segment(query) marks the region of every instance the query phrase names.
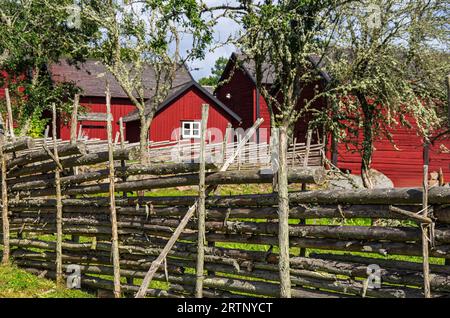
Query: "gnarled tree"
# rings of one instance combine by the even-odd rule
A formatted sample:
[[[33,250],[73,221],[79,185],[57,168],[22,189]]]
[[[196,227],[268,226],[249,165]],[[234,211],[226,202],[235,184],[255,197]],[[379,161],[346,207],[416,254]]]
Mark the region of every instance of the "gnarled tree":
[[[279,159],[278,177],[279,217],[279,235],[280,257],[279,263],[281,283],[281,297],[290,297],[288,220],[289,208],[287,181],[287,144],[294,124],[298,119],[307,114],[320,114],[323,110],[316,107],[316,101],[325,95],[325,90],[319,90],[319,85],[314,84],[321,80],[319,69],[325,53],[330,35],[338,17],[336,8],[340,1],[326,0],[295,0],[281,0],[279,1],[241,1],[246,10],[242,20],[244,29],[242,37],[239,42],[239,46],[245,55],[254,63],[256,82],[257,87],[266,101],[271,114],[271,125],[279,129],[279,147],[278,151]],[[310,98],[305,98],[304,91],[313,84],[316,94]],[[272,77],[273,84],[267,85],[265,80],[268,76]]]
[[[201,57],[205,47],[211,39],[210,23],[206,22],[202,17],[202,6],[193,0],[172,0],[120,1],[103,1],[93,1],[83,7],[82,16],[98,25],[101,33],[93,43],[94,56],[100,59],[107,69],[116,79],[136,108],[140,118],[140,138],[141,160],[146,162],[148,150],[149,129],[157,108],[168,95],[178,69],[189,59]],[[151,68],[154,73],[154,82],[153,89],[150,93],[143,76],[146,68]]]
[[[362,159],[361,174],[365,187],[372,187],[369,170],[371,165],[375,140],[380,137],[386,137],[392,141],[390,132],[392,127],[399,125],[415,126],[418,132],[427,139],[433,130],[440,126],[443,118],[440,114],[446,99],[445,78],[449,71],[448,46],[448,2],[439,0],[418,1],[374,0],[354,2],[340,7],[341,19],[334,35],[327,59],[327,69],[332,75],[338,94],[330,95],[337,105],[335,117],[342,120],[339,135],[354,144]],[[358,144],[358,135],[362,133],[363,142]]]

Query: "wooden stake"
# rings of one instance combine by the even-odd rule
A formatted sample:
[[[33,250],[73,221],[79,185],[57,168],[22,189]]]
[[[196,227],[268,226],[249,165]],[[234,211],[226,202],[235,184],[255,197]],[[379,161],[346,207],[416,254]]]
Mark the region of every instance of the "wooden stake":
[[[5,137],[4,132],[3,119],[0,114],[0,139],[1,173],[1,177],[2,185],[1,183],[2,193],[2,217],[3,245],[3,249],[2,264],[6,265],[9,264],[10,250],[10,231],[8,213],[7,175],[6,168],[7,168],[6,161],[5,153],[3,152],[3,148],[5,144]]]
[[[412,212],[393,206],[391,206],[390,205],[389,210],[393,212],[407,217],[411,220],[417,222],[421,224],[431,224],[432,222],[432,220],[430,218],[422,216]]]
[[[8,121],[8,129],[12,140],[14,141],[15,137],[14,130],[13,124],[14,125],[12,110],[11,100],[10,98],[9,89],[7,88],[6,87],[4,91],[5,93],[6,105],[7,109]]]
[[[198,205],[198,199],[189,209],[168,241],[165,246],[161,253],[157,258],[152,264],[150,268],[146,274],[140,287],[136,294],[135,298],[141,298],[145,297],[149,285],[155,274],[176,242],[191,218],[196,210]],[[221,167],[220,171],[226,171],[235,159],[249,139],[254,135],[257,129],[262,124],[264,120],[260,117],[254,124],[247,133],[245,137],[238,146],[232,156],[226,160],[222,167]],[[205,192],[205,196],[209,195],[210,193],[215,191],[217,187],[215,186],[209,186]]]
[[[312,135],[312,131],[313,130],[309,129],[307,134],[306,149],[303,165],[303,167],[307,167],[308,165],[310,151]]]
[[[78,116],[78,110],[80,95],[78,94],[77,93],[74,97],[73,109],[72,112],[71,119],[70,136],[70,140],[72,144],[75,144],[77,140],[77,136]]]
[[[110,215],[112,239],[112,256],[113,260],[114,284],[114,294],[115,298],[121,298],[120,273],[120,256],[119,252],[118,229],[116,209],[115,200],[115,182],[114,159],[114,148],[112,140],[112,119],[113,121],[111,110],[111,97],[109,89],[109,82],[106,85],[106,100],[108,120],[107,121],[108,150],[109,154],[109,186],[110,208]]]
[[[62,243],[63,233],[62,224],[63,210],[62,201],[61,186],[60,175],[61,171],[59,161],[59,156],[57,148],[56,128],[57,122],[57,117],[56,106],[53,102],[52,107],[52,123],[53,145],[54,151],[53,155],[56,163],[55,173],[56,205],[56,231],[57,229],[56,238],[56,281],[58,285],[63,285],[63,280],[62,247]]]
[[[430,278],[429,265],[429,235],[431,234],[429,230],[429,225],[425,224],[421,224],[422,232],[422,240],[423,262],[423,266],[424,288],[424,292],[425,298],[431,298]],[[423,165],[423,217],[428,218],[428,164]]]
[[[196,281],[195,294],[196,298],[203,298],[204,263],[206,232],[205,227],[206,219],[205,204],[206,196],[205,189],[206,191],[205,182],[205,152],[206,142],[207,124],[209,108],[209,105],[205,104],[202,107],[201,135],[199,161],[200,166],[199,173],[199,192],[198,215],[198,231],[197,254]]]
[[[296,152],[296,145],[297,139],[295,136],[293,143],[293,148],[292,161],[291,166],[293,167],[295,166]]]
[[[225,133],[225,134],[222,145],[222,152],[221,163],[225,162],[226,158],[227,151],[228,141],[230,137],[232,127],[231,123],[228,123],[227,126]]]
[[[78,112],[79,100],[80,96],[79,94],[75,94],[74,99],[72,112],[71,117],[70,136],[70,140],[71,144],[76,144],[78,137],[77,131],[78,121]],[[72,235],[72,242],[79,242],[79,236],[77,235]],[[73,166],[72,171],[74,175],[78,175],[78,167],[74,167]]]
[[[289,209],[288,186],[287,167],[288,169],[287,154],[287,127],[279,127],[279,157],[278,180],[278,205],[279,227],[278,241],[279,243],[279,263],[280,285],[280,297],[285,298],[291,298],[290,264],[289,257]]]

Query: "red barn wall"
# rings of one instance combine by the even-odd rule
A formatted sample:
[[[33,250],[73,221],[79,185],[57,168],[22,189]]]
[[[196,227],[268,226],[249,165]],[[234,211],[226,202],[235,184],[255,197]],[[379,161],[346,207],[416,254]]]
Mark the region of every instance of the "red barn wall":
[[[235,69],[233,75],[230,80],[217,88],[216,93],[217,98],[234,112],[242,118],[242,128],[246,129],[252,126],[256,117],[255,108],[256,110],[256,101],[255,96],[256,92],[254,83],[247,75],[245,72],[240,69]],[[227,93],[231,95],[230,99],[226,98]],[[226,79],[230,75],[225,75]]]
[[[201,112],[202,104],[206,103],[210,105],[207,125],[209,129],[214,127],[220,130],[223,135],[229,122],[236,128],[237,122],[231,118],[225,111],[214,103],[215,102],[196,88],[191,88],[177,98],[169,105],[157,112],[150,128],[150,140],[154,142],[172,140],[176,140],[176,136],[172,135],[175,130],[181,128],[181,122],[185,120],[201,120]],[[126,137],[128,141],[133,142],[139,141],[139,121],[127,122],[126,131],[127,129]],[[216,141],[213,134],[212,142]]]
[[[119,126],[118,121],[120,117],[124,117],[135,109],[135,107],[129,99],[121,98],[111,98],[111,110],[113,117],[113,138],[115,138],[116,133],[119,132]],[[107,136],[106,122],[84,121],[79,121],[77,130],[78,132],[81,124],[82,126],[83,134],[91,138],[96,138],[106,140]],[[80,97],[80,105],[84,106],[86,113],[106,113],[106,101],[105,97]],[[70,119],[69,122],[60,124],[59,138],[66,140],[70,140]]]
[[[396,187],[402,187],[421,186],[422,182],[423,168],[423,141],[414,128],[400,127],[392,128],[391,131],[395,146],[386,138],[381,138],[374,143],[374,151],[372,163],[372,168],[381,172],[391,179]],[[429,158],[429,172],[437,171],[441,168],[447,181],[450,179],[450,152],[446,152],[446,149],[450,149],[450,139],[443,139],[435,143],[435,145],[430,147]],[[352,174],[361,174],[361,158],[353,145],[346,146],[345,143],[338,143],[338,167],[346,170],[350,170]],[[362,145],[363,136],[362,131],[359,132],[358,144]]]

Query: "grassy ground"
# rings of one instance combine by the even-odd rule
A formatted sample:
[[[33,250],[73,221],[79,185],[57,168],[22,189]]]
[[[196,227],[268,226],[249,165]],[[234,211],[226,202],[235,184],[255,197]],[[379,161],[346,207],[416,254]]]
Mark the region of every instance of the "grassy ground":
[[[42,278],[36,276],[21,269],[20,269],[13,265],[7,266],[0,266],[0,298],[89,298],[94,296],[79,290],[70,290],[63,287],[57,287],[55,283],[49,280]]]

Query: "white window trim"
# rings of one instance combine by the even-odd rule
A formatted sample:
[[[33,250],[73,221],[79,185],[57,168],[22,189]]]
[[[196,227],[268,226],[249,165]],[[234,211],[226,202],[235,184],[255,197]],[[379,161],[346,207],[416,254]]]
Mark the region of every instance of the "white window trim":
[[[183,139],[200,138],[201,136],[201,122],[199,121],[182,121],[181,126],[181,134]],[[185,131],[185,127],[184,129],[185,124],[189,124],[188,132],[186,134]],[[198,130],[198,134],[193,134],[194,130]],[[194,128],[194,126],[197,126],[197,128]]]

